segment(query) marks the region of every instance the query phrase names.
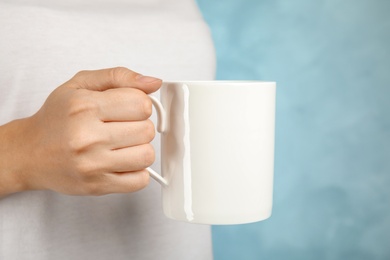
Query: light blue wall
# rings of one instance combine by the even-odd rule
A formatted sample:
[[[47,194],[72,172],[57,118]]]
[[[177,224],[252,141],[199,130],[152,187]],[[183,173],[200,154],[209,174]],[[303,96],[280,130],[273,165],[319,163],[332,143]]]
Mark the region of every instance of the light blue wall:
[[[390,259],[390,0],[197,0],[205,17],[211,27],[217,51],[219,79],[250,79],[273,80],[278,82],[277,99],[276,155],[274,206],[273,216],[267,221],[249,225],[213,227],[215,260],[287,259],[291,260],[320,259]]]

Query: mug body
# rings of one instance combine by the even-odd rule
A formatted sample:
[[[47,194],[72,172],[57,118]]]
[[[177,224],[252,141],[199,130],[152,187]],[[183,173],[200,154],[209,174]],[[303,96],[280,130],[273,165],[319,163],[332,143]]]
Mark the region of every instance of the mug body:
[[[163,208],[165,215],[172,219],[196,223],[211,224],[237,224],[254,222],[266,219],[271,215],[272,207],[274,156],[275,94],[275,82],[245,81],[189,81],[187,82],[164,82],[161,91],[161,102],[166,112],[166,129],[161,137],[162,174],[169,184],[162,188]]]

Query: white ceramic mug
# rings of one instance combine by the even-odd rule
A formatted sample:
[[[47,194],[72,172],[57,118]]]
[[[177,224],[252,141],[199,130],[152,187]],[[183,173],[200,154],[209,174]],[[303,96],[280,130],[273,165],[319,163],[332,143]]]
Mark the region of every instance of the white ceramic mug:
[[[162,184],[162,195],[163,209],[166,216],[172,219],[194,223],[211,224],[238,224],[254,222],[266,219],[271,215],[272,207],[274,150],[275,100],[276,83],[272,82],[250,81],[183,81],[181,82],[164,82],[160,92],[161,103],[157,98],[151,97],[158,114],[157,130],[161,133],[161,176],[148,167],[152,177]]]

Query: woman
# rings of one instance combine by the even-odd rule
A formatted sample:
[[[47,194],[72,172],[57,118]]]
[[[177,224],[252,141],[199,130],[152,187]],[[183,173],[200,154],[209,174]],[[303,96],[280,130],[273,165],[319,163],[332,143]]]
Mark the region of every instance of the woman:
[[[0,0],[0,64],[1,68],[0,83],[0,195],[0,259],[212,259],[210,227],[176,222],[163,217],[160,203],[160,186],[149,179],[144,169],[156,158],[155,169],[159,164],[158,139],[153,142],[155,154],[149,143],[153,137],[152,125],[148,119],[152,108],[146,96],[161,87],[161,79],[182,80],[212,79],[214,75],[214,54],[209,32],[193,0],[132,0],[68,1],[34,0],[30,1]]]

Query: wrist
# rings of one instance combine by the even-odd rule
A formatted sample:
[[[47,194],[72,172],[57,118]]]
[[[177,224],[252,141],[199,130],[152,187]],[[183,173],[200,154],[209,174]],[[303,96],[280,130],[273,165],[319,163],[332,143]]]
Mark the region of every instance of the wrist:
[[[29,176],[28,171],[29,160],[31,156],[29,149],[28,141],[26,137],[28,132],[32,130],[28,126],[28,118],[12,121],[4,125],[0,126],[0,196],[5,196],[14,193],[29,190],[28,179]]]

